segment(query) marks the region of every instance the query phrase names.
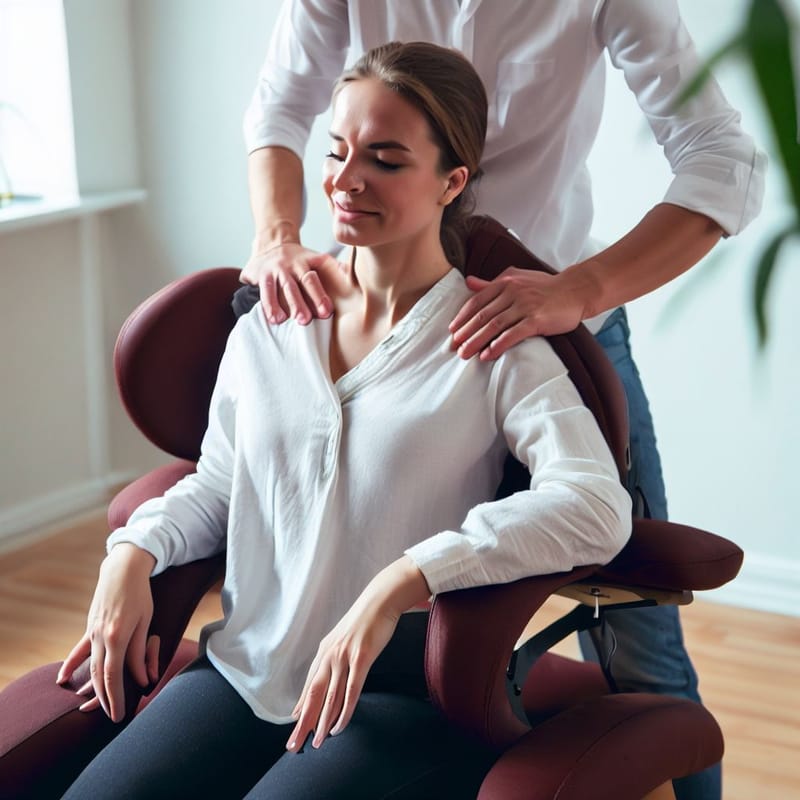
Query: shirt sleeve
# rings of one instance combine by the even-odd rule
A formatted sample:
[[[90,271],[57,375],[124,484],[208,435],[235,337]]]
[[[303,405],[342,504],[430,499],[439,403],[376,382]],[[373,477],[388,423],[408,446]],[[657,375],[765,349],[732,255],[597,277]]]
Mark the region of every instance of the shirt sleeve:
[[[488,584],[508,582],[533,575],[565,571],[582,565],[607,563],[622,549],[631,532],[631,501],[619,478],[609,449],[590,411],[582,402],[563,365],[545,339],[528,339],[497,360],[493,376],[497,422],[513,455],[530,469],[530,488],[500,500],[479,504],[469,512],[459,531],[443,531],[405,551],[424,575],[433,593]]]
[[[244,118],[244,135],[248,153],[267,146],[281,146],[290,149],[302,159],[313,121],[330,103],[333,83],[343,69],[349,44],[349,26],[346,0],[286,0],[281,9],[269,45],[267,55],[260,72],[256,88]]]
[[[740,114],[729,105],[715,80],[710,79],[699,93],[678,109],[677,102],[686,85],[697,73],[701,63],[692,40],[683,24],[676,0],[604,0],[597,17],[596,29],[601,45],[606,47],[613,65],[621,70],[671,166],[674,176],[663,201],[701,213],[715,220],[729,236],[738,233],[759,213],[763,198],[766,157],[740,128]]]
[[[136,509],[125,526],[112,532],[107,542],[108,551],[118,542],[129,542],[151,553],[156,559],[153,576],[170,566],[182,564],[211,556],[225,549],[234,460],[234,444],[236,421],[237,327],[231,335],[221,362],[209,409],[209,423],[201,445],[201,453],[196,472],[181,480],[161,497],[148,500]]]

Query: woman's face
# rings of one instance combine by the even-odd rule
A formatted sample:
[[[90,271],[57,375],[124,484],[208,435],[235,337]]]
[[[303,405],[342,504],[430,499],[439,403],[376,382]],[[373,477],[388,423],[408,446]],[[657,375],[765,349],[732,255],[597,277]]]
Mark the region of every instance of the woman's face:
[[[424,116],[406,100],[375,79],[361,79],[344,84],[336,96],[331,127],[331,150],[326,159],[323,174],[323,186],[333,214],[333,232],[339,243],[362,246],[376,246],[431,235],[438,238],[444,201],[458,193],[466,179],[466,168],[455,169],[458,191],[452,191],[453,176],[439,171],[440,153]]]

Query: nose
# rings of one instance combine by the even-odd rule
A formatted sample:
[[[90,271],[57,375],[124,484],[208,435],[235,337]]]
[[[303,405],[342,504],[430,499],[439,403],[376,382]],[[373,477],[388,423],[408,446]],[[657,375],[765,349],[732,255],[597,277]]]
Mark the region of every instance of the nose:
[[[338,164],[333,176],[333,185],[336,190],[349,194],[357,194],[364,190],[364,180],[357,163],[353,158],[348,157],[346,160]]]

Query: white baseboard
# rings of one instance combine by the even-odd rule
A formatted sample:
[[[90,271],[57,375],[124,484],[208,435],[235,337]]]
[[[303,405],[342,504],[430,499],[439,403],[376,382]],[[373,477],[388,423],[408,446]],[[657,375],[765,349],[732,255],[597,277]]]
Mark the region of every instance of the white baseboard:
[[[135,477],[133,474],[118,472],[112,473],[101,479],[94,479],[38,497],[4,509],[0,509],[0,548],[5,549],[10,546],[28,543],[45,527],[63,523],[66,518],[81,514],[109,503],[109,491],[120,484],[129,482]]]
[[[780,559],[773,556],[755,553],[746,554],[742,568],[736,579],[719,589],[696,593],[696,598],[740,607],[792,616],[800,616],[800,560]]]

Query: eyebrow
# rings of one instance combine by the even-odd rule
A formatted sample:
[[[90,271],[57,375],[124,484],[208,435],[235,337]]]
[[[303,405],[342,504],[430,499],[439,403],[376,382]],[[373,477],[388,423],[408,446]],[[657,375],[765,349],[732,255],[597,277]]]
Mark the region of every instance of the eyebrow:
[[[370,143],[367,147],[371,150],[390,150],[395,149],[410,152],[410,148],[395,140],[387,140]],[[329,130],[329,136],[336,141],[343,142],[345,138]]]

